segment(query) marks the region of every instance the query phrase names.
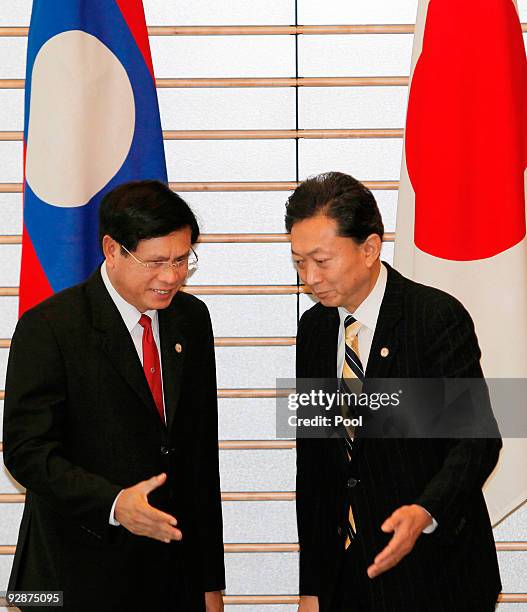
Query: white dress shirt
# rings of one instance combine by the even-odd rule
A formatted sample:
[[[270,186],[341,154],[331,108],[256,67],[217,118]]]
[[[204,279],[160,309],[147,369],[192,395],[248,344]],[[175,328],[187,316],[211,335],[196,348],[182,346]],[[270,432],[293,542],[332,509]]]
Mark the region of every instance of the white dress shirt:
[[[102,279],[107,290],[118,310],[132,339],[140,361],[143,366],[143,351],[142,347],[143,327],[138,323],[142,313],[134,306],[130,304],[119,294],[110,281],[106,267],[106,262],[104,262],[100,270]],[[161,375],[161,381],[163,386],[161,353],[160,348],[159,323],[158,310],[147,310],[144,314],[150,317],[152,324],[152,331],[159,355]],[[114,512],[116,503],[119,493],[112,504],[109,521],[111,525],[118,526],[120,523],[114,518]],[[164,405],[164,393],[162,396]]]
[[[366,372],[367,365],[369,358],[373,339],[382,302],[386,288],[387,278],[387,270],[383,263],[381,262],[379,275],[372,290],[361,304],[357,308],[353,314],[343,307],[338,308],[340,320],[338,339],[337,360],[337,373],[339,378],[341,377],[344,364],[345,348],[345,338],[344,323],[345,319],[348,315],[352,315],[356,320],[362,324],[357,335],[359,350],[359,356],[363,367],[363,371]],[[423,533],[429,534],[435,530],[438,524],[432,516],[432,524],[423,529]]]

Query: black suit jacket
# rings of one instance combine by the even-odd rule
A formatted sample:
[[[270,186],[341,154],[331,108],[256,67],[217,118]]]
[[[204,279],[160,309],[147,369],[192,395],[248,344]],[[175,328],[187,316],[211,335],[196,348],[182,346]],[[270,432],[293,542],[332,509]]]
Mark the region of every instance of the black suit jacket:
[[[152,609],[191,612],[204,609],[204,591],[219,590],[225,587],[218,455],[216,382],[212,327],[206,306],[193,296],[178,292],[168,308],[158,312],[167,425],[161,423],[131,337],[97,270],[87,282],[57,294],[21,317],[12,340],[7,376],[4,424],[4,462],[16,480],[28,490],[9,587],[18,590],[64,590],[65,609],[79,611],[134,609],[145,606]],[[109,525],[110,509],[118,491],[164,471],[168,476],[167,483],[148,497],[151,504],[176,516],[184,540],[167,544],[131,534],[126,529]]]
[[[358,533],[352,551],[362,569],[370,609],[376,612],[406,612],[470,610],[477,609],[477,601],[493,601],[501,589],[494,540],[481,488],[497,461],[501,444],[499,437],[488,439],[360,439],[360,430],[350,464],[342,450],[342,440],[297,439],[297,516],[300,547],[300,594],[319,596],[322,611],[330,610],[344,549],[344,527],[349,501],[352,505]],[[461,304],[448,294],[410,281],[388,266],[388,279],[366,370],[366,380],[376,378],[481,378],[480,353],[471,319]],[[297,378],[336,378],[336,359],[339,318],[337,309],[318,304],[302,315],[297,336]],[[389,541],[391,534],[384,534],[379,527],[399,506],[420,503],[439,523],[434,533],[421,535],[413,551],[394,568],[371,581],[365,575],[366,568]],[[431,405],[439,399],[430,397]]]

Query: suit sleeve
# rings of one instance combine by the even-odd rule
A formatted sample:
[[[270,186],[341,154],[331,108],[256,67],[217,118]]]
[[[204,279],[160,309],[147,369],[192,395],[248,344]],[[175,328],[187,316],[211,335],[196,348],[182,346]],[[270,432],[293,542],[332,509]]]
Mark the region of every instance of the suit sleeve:
[[[4,459],[6,466],[17,481],[48,504],[52,509],[64,518],[78,522],[82,528],[101,540],[108,534],[110,509],[120,487],[100,476],[89,472],[69,461],[65,453],[68,419],[72,417],[68,407],[65,371],[65,366],[57,340],[48,321],[37,311],[29,311],[19,321],[12,340],[7,371],[4,416]]]
[[[203,591],[216,591],[225,589],[223,533],[219,465],[217,391],[213,331],[208,311],[204,305],[204,317],[202,343],[200,354],[203,360],[200,366],[193,369],[199,373],[199,383],[202,393],[202,410],[200,416],[200,454],[198,459],[199,471],[199,501],[197,505],[200,546],[201,579]]]
[[[480,420],[483,433],[481,437],[459,438],[448,440],[448,450],[441,468],[428,484],[416,503],[422,505],[439,523],[438,532],[451,536],[450,530],[455,531],[463,517],[468,503],[481,489],[497,462],[502,443],[497,425],[492,412],[488,396],[485,392],[481,397],[481,405],[471,406],[466,397],[455,398],[450,405],[445,406],[446,415],[468,410]],[[451,298],[443,302],[435,303],[426,315],[431,322],[427,353],[424,362],[429,365],[425,377],[451,379],[460,378],[481,380],[483,376],[479,361],[481,355],[471,318],[460,303]]]
[[[321,470],[320,440],[297,437],[296,443],[297,461],[296,490],[296,502],[297,524],[300,550],[299,559],[299,595],[320,595],[320,565],[318,541],[318,519],[320,510]],[[301,319],[298,330],[296,349],[296,375],[298,379],[309,377],[305,357],[307,353],[307,347],[309,330],[306,321],[306,314]]]

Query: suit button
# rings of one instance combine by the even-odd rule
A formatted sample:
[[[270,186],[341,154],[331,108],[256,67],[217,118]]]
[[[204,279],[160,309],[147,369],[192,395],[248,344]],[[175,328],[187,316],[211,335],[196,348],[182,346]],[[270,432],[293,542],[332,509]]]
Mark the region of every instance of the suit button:
[[[168,455],[170,453],[170,449],[166,446],[162,445],[160,450],[162,455]]]
[[[348,478],[346,485],[348,489],[353,488],[358,484],[359,480],[358,480],[354,478]]]

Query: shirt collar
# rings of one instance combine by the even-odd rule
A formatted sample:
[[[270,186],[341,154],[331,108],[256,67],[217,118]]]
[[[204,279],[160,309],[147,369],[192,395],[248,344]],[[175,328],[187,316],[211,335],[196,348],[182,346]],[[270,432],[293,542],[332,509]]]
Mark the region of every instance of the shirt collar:
[[[142,313],[137,308],[126,301],[113,286],[109,278],[106,266],[106,262],[103,262],[100,269],[102,279],[108,292],[119,312],[129,332],[138,324],[140,317]],[[149,310],[144,313],[151,318],[153,322],[157,319],[157,310]]]
[[[381,261],[379,275],[373,288],[366,298],[358,307],[354,313],[349,312],[345,307],[338,307],[341,325],[343,324],[346,316],[351,315],[364,326],[373,331],[375,330],[380,309],[386,288],[387,278],[387,269]]]

